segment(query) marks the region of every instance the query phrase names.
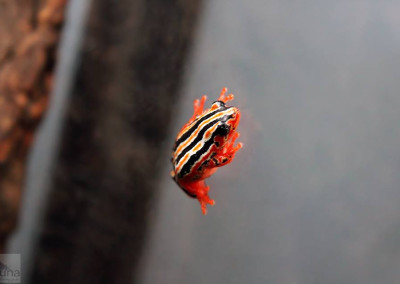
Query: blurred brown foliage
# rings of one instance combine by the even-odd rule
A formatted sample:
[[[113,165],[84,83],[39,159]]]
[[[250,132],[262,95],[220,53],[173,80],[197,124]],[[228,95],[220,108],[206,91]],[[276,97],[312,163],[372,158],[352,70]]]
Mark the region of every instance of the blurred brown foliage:
[[[60,29],[63,22],[64,12],[67,0],[26,0],[0,1],[0,136],[0,254],[4,249],[4,243],[7,237],[15,227],[21,198],[21,188],[24,180],[25,166],[27,151],[31,143],[34,132],[46,108],[52,83],[55,58],[55,49],[59,40]]]

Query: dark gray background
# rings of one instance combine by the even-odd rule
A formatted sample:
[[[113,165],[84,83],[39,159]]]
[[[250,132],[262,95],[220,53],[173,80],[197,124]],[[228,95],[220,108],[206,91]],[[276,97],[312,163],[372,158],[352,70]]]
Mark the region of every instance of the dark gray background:
[[[400,92],[400,1],[269,1],[215,0],[207,1],[187,75],[182,113],[177,113],[175,133],[192,114],[192,100],[206,92],[212,101],[225,84],[236,96],[235,104],[243,111],[243,119],[239,128],[244,146],[232,164],[219,170],[208,182],[211,187],[210,194],[216,201],[216,206],[209,208],[208,216],[202,216],[199,204],[182,193],[169,177],[169,156],[165,155],[165,173],[158,205],[154,210],[154,225],[142,264],[141,283],[361,283],[400,283],[400,150]],[[174,139],[171,135],[170,144],[165,147],[171,147]]]

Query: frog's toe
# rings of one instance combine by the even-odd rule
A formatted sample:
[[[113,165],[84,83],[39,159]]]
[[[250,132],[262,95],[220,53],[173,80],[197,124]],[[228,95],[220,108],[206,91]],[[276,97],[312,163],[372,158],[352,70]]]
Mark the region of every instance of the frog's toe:
[[[239,142],[241,143],[238,143],[234,149],[234,153],[235,152],[242,148],[243,147],[243,143]]]
[[[202,214],[205,215],[207,214],[207,211],[206,204],[204,203],[202,204],[201,205]]]
[[[199,203],[200,203],[203,215],[206,215],[207,211],[207,204],[212,206],[215,205],[215,201],[209,198],[208,193],[209,187],[206,187],[203,194],[197,196]]]

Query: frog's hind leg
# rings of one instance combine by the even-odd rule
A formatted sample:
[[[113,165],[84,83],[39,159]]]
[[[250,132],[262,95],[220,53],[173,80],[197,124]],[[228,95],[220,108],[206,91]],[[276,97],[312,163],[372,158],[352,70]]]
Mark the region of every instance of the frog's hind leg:
[[[203,215],[207,214],[207,207],[206,209],[207,204],[211,205],[212,207],[215,203],[215,201],[210,198],[208,194],[208,192],[210,188],[205,183],[203,179],[199,181],[187,183],[182,182],[180,186],[184,187],[187,192],[189,192],[194,195],[198,200],[201,206],[201,208]]]
[[[207,204],[211,205],[211,206],[215,205],[215,201],[211,199],[210,198],[208,194],[210,187],[205,185],[204,181],[203,183],[203,186],[200,191],[197,195],[197,198],[201,206],[202,214],[205,215],[207,214],[207,207],[206,209]]]

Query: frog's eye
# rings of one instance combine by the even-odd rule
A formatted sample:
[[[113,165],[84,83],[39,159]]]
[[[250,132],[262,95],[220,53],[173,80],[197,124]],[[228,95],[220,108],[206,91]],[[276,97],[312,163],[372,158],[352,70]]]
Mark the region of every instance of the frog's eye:
[[[230,131],[230,126],[226,124],[221,124],[217,127],[216,132],[216,134],[220,136],[227,136]]]
[[[216,101],[212,104],[211,109],[212,110],[213,110],[224,107],[225,105],[225,103],[221,101]]]

